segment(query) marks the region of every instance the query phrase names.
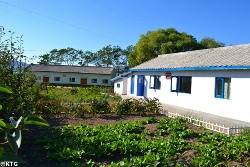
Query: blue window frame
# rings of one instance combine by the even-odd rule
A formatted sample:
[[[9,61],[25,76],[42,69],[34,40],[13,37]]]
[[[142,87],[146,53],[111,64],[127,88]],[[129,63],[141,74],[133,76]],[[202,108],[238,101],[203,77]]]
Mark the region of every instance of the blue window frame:
[[[187,93],[191,94],[191,93],[192,77],[188,76],[172,76],[171,79],[171,92],[176,92]]]
[[[216,77],[215,82],[215,97],[217,98],[230,99],[230,95],[231,89],[230,91],[231,83],[231,78]]]
[[[153,75],[150,76],[149,88],[152,89],[160,89],[161,85],[161,78],[160,80],[161,76]]]

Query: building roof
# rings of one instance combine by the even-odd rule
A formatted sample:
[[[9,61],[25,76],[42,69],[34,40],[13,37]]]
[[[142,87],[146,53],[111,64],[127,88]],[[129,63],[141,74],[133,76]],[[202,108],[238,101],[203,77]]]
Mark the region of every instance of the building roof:
[[[131,71],[127,71],[129,72],[126,72],[118,76],[116,76],[116,77],[111,79],[111,81],[115,81],[116,80],[124,78],[122,77],[127,77],[127,75],[131,73]]]
[[[45,65],[35,64],[31,64],[31,68],[30,66],[32,72],[51,72],[68,73],[73,73],[90,74],[103,74],[108,75],[112,73],[113,69],[113,67],[104,67],[86,66],[76,66],[58,65]]]
[[[153,69],[157,70],[158,69],[183,69],[188,68],[186,69],[191,69],[194,67],[246,67],[246,66],[250,67],[250,43],[248,44],[238,45],[222,47],[209,49],[200,50],[184,52],[168,54],[160,55],[158,57],[141,64],[131,69],[131,71]],[[194,69],[198,69],[200,68],[196,68]]]

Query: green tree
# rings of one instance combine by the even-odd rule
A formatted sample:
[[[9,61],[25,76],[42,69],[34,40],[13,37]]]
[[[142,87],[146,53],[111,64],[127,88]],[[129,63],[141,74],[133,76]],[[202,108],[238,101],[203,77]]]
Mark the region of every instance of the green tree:
[[[167,28],[166,30],[162,29],[158,29],[157,31],[149,31],[145,34],[141,35],[139,40],[136,45],[132,47],[133,51],[130,54],[128,58],[130,67],[133,67],[156,57],[161,54],[175,53],[180,52],[190,51],[194,50],[207,48],[214,47],[223,46],[223,43],[219,42],[216,42],[216,41],[210,38],[204,38],[204,40],[199,43],[193,36],[188,34],[185,32],[178,32],[176,29],[172,28]],[[213,42],[215,41],[215,45]]]
[[[224,47],[225,45],[226,44],[215,40],[214,38],[204,37],[200,42],[201,48],[204,49],[213,48],[220,47]]]
[[[122,49],[118,46],[113,46],[109,45],[105,47],[104,47],[101,49],[97,51],[97,55],[100,60],[100,63],[104,66],[108,67],[111,66],[115,66],[120,65],[120,57],[122,54]]]
[[[52,59],[50,54],[48,53],[44,54],[39,56],[40,61],[38,63],[42,65],[48,65],[52,64]]]
[[[129,56],[132,52],[133,51],[132,47],[134,46],[130,45],[126,47],[127,48],[122,51],[122,56],[120,57],[121,61],[121,64],[127,67],[128,65],[129,67],[129,63],[128,59],[129,61]]]
[[[79,62],[78,64],[82,66],[88,66],[89,64],[94,62],[96,57],[95,55],[96,54],[90,51],[85,51],[84,53],[81,49],[79,52],[80,59],[79,57]]]
[[[71,65],[75,65],[78,61],[80,58],[81,51],[73,48],[67,47],[69,48],[59,49],[54,49],[50,51],[51,52],[39,56],[40,61],[38,62],[39,64],[50,65],[56,65],[60,64]]]
[[[10,88],[14,94],[10,97],[8,94],[0,93],[0,102],[3,106],[2,112],[0,112],[0,116],[4,117],[8,117],[13,113],[20,112],[24,112],[24,111],[28,112],[32,111],[35,93],[34,92],[35,88],[34,84],[35,82],[35,78],[33,74],[25,67],[21,63],[16,66],[17,62],[21,62],[22,56],[23,51],[21,46],[22,42],[15,37],[13,32],[10,32],[11,37],[3,42],[0,47],[0,84],[1,86]]]
[[[59,54],[59,50],[55,49],[51,50],[50,52],[39,56],[40,61],[37,63],[44,65],[55,65],[62,64],[64,60],[63,61],[63,57]]]
[[[77,61],[78,63],[79,57],[79,50],[77,50],[73,48],[68,47],[68,48],[58,50],[57,54],[57,58],[60,58],[58,59],[63,61],[62,62],[66,65],[75,65],[76,63]]]

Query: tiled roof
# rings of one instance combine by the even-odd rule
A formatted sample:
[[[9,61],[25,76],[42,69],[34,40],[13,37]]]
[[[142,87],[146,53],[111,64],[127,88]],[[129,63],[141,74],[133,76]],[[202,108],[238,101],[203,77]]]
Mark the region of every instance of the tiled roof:
[[[170,69],[179,68],[202,67],[210,67],[233,66],[250,66],[250,43],[248,44],[238,45],[223,47],[208,49],[192,51],[176,53],[160,55],[158,57],[141,64],[131,69],[131,70],[150,69]]]
[[[68,73],[73,73],[90,74],[111,74],[113,69],[113,67],[104,67],[86,66],[75,66],[57,65],[45,65],[35,64],[31,64],[31,71],[36,72],[51,72]]]

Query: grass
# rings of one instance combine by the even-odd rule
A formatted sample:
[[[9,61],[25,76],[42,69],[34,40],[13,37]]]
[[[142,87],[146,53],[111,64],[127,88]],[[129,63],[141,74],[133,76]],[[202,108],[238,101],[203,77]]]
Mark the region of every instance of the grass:
[[[101,88],[97,87],[87,88],[62,88],[52,87],[48,87],[48,93],[47,95],[47,91],[44,90],[40,92],[41,96],[41,98],[43,98],[47,100],[55,100],[64,103],[90,103],[95,98],[99,101],[103,99],[104,99],[109,102],[114,101],[120,101],[121,99],[121,97],[119,96],[115,96],[113,97],[108,94],[112,92],[112,89],[110,88]]]

